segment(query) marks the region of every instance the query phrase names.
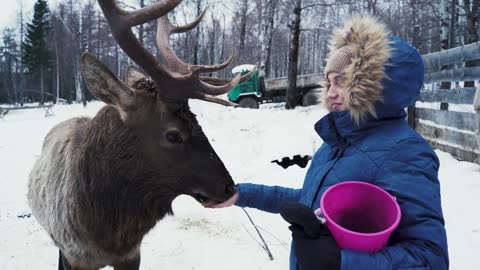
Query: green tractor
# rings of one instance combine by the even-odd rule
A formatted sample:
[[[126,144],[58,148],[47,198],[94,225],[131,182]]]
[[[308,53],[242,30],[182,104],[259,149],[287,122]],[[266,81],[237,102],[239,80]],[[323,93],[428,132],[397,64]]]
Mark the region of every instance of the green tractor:
[[[258,72],[256,72],[246,81],[239,84],[228,92],[228,99],[232,102],[236,103],[241,107],[259,109],[259,104],[284,102],[286,101],[286,91],[288,83],[288,78],[284,77],[278,78],[264,79],[259,77]],[[322,89],[320,84],[323,74],[319,73],[317,74],[309,74],[297,76],[297,88],[299,92],[300,105],[305,106],[315,105],[320,103],[320,98]],[[231,69],[234,76],[247,74],[249,72],[254,68],[254,65],[244,64]]]
[[[258,71],[256,71],[248,80],[238,84],[228,92],[228,97],[229,101],[237,103],[240,107],[247,108],[252,108],[257,109],[259,106],[259,102],[261,102],[263,94],[262,95],[261,85],[258,76]],[[255,66],[246,64],[245,65],[241,65],[234,68],[232,70],[233,75],[236,76],[237,74],[244,75],[251,71]]]

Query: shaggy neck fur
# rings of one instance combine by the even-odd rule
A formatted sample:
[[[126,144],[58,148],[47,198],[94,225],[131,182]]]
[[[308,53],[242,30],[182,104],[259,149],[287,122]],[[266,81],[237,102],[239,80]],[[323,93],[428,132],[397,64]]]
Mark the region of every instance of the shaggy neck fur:
[[[140,243],[144,235],[154,226],[156,222],[167,214],[172,214],[171,202],[178,195],[158,185],[159,176],[155,174],[151,164],[142,159],[140,141],[135,132],[124,126],[116,109],[108,106],[103,109],[77,133],[74,139],[74,143],[78,148],[71,167],[73,175],[79,176],[70,187],[69,193],[72,198],[71,209],[67,212],[72,213],[71,219],[85,231],[82,235],[87,235],[105,251],[120,255],[128,252]]]

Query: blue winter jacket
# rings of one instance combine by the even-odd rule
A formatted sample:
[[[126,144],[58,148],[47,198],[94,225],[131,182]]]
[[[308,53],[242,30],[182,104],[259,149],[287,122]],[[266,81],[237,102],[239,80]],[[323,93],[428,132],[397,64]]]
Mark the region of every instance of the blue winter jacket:
[[[404,108],[414,103],[422,86],[424,73],[423,62],[417,50],[397,37],[390,37],[394,49],[386,69],[387,79],[383,80],[383,102],[377,102],[375,106],[377,117],[371,117],[357,125],[352,122],[348,112],[331,112],[315,124],[315,129],[324,142],[315,154],[306,175],[302,189],[298,189],[252,184],[247,183],[238,185],[239,199],[236,205],[243,207],[250,207],[277,214],[284,202],[297,201],[314,209],[319,208],[321,196],[328,187],[343,181],[356,180],[368,182],[381,187],[396,197],[402,212],[401,222],[390,238],[387,247],[376,253],[361,252],[343,249],[341,253],[341,270],[403,269],[416,270],[426,269],[437,270],[449,269],[446,233],[441,206],[440,189],[438,178],[439,160],[429,144],[416,132],[410,128],[405,121],[406,115]],[[292,247],[290,258],[290,269],[299,269]]]

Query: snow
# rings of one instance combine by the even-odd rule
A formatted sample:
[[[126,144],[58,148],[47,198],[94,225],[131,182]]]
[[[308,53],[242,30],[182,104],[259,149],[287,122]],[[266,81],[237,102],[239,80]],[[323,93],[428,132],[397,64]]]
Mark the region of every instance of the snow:
[[[175,215],[164,219],[145,237],[142,246],[142,258],[141,269],[276,269],[288,269],[290,235],[287,224],[280,216],[261,212],[253,209],[246,209],[257,224],[275,259],[271,262],[258,243],[259,237],[243,211],[237,207],[222,209],[205,209],[192,198],[180,195],[173,203]],[[306,170],[293,166],[285,170],[270,161],[287,156],[311,154],[323,143],[313,130],[313,124],[327,112],[319,107],[310,107],[285,111],[282,104],[262,105],[259,110],[229,108],[197,101],[191,101],[192,108],[209,139],[236,182],[253,182],[294,187],[300,187]],[[9,112],[0,123],[0,217],[0,270],[27,269],[49,270],[57,267],[58,252],[47,235],[32,216],[26,200],[28,174],[40,151],[44,136],[54,124],[74,116],[93,116],[103,105],[96,101],[84,108],[80,105],[59,105],[52,108],[56,116],[44,118],[43,108]],[[476,208],[480,200],[480,165],[457,161],[445,152],[437,151],[441,161],[440,176],[442,187],[442,199],[450,250],[451,269],[480,269],[480,262],[477,257],[480,250],[480,217]]]
[[[232,74],[242,73],[240,72],[244,71],[248,71],[252,70],[255,66],[255,65],[248,64],[245,64],[237,66],[232,69]]]

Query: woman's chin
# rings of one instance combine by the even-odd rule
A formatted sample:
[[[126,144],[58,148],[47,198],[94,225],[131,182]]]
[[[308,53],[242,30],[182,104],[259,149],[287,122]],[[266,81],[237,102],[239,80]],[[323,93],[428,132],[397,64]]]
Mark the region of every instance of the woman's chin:
[[[344,111],[345,109],[344,110],[343,105],[340,104],[338,105],[335,104],[331,106],[331,111],[337,112]]]

